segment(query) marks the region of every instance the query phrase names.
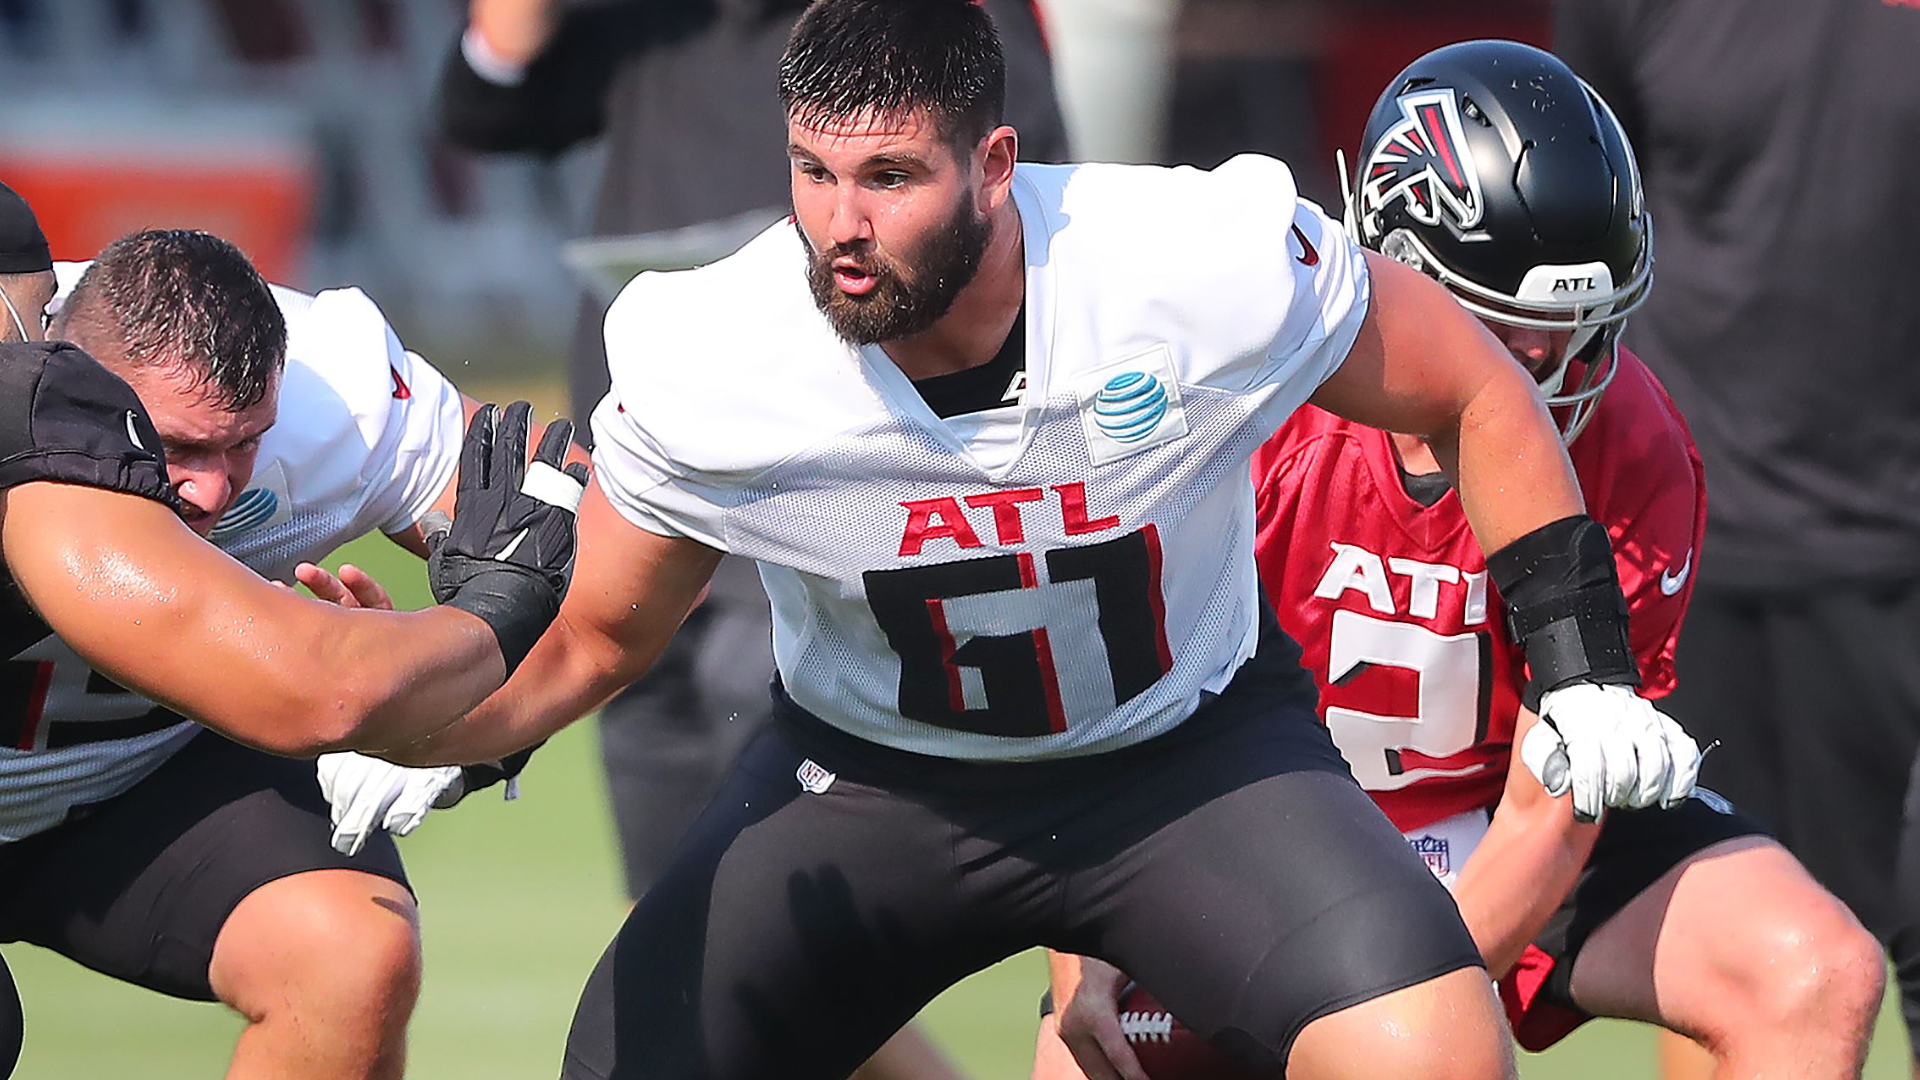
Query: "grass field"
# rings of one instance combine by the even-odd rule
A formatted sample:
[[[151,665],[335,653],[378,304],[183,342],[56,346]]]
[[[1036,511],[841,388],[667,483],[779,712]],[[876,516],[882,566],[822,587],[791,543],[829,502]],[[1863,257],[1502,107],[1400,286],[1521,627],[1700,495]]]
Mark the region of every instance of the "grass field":
[[[423,910],[427,964],[426,989],[413,1025],[411,1076],[439,1080],[553,1077],[578,989],[624,913],[595,733],[583,722],[554,739],[536,760],[520,801],[505,805],[490,791],[451,812],[437,813],[403,846]],[[138,1077],[142,1080],[183,1080],[219,1076],[239,1023],[218,1006],[177,1002],[118,984],[37,949],[11,945],[6,949],[27,1009],[27,1046],[17,1076],[23,1080]],[[1043,963],[1030,953],[972,977],[935,1002],[924,1017],[933,1036],[975,1080],[1014,1080],[1026,1074]],[[1654,1075],[1652,1032],[1641,1025],[1593,1023],[1552,1052],[1522,1062],[1527,1080],[1613,1080]],[[349,549],[408,605],[425,600],[419,565],[379,539]],[[1867,1074],[1873,1080],[1906,1078],[1904,1038],[1891,1011],[1885,1013]]]

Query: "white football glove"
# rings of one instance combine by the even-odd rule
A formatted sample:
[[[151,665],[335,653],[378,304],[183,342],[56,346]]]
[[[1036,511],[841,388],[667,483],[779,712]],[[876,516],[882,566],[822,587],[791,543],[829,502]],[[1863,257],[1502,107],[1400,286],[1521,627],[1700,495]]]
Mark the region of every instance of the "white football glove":
[[[451,807],[466,793],[461,767],[408,768],[349,751],[325,754],[316,761],[320,788],[331,805],[332,847],[348,857],[358,854],[373,831],[382,828],[396,836],[404,836],[417,828],[431,809]]]
[[[1543,694],[1539,711],[1541,718],[1522,742],[1521,758],[1552,797],[1571,793],[1576,818],[1589,822],[1598,820],[1605,808],[1673,807],[1694,791],[1702,754],[1697,744],[1677,723],[1628,686],[1575,683]]]

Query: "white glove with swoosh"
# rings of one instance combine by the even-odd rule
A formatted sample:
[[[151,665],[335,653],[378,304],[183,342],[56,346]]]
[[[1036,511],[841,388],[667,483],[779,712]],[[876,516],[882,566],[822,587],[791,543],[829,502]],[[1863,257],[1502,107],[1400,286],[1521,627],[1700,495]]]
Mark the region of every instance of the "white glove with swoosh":
[[[1673,807],[1690,795],[1697,780],[1702,754],[1696,742],[1676,722],[1628,686],[1576,683],[1543,693],[1539,712],[1541,720],[1522,741],[1521,758],[1551,796],[1558,797],[1571,791],[1576,819],[1597,821],[1605,808]]]

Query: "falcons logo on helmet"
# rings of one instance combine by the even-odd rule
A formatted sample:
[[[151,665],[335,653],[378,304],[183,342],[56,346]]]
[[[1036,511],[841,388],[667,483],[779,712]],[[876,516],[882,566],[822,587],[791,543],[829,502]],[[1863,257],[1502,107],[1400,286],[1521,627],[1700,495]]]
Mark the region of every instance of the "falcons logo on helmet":
[[[1463,234],[1481,223],[1483,204],[1476,170],[1465,140],[1454,93],[1446,88],[1406,94],[1397,99],[1403,118],[1380,137],[1367,160],[1361,186],[1364,211],[1374,214],[1399,199],[1406,203],[1409,215],[1417,222],[1431,227],[1445,223],[1455,234]]]

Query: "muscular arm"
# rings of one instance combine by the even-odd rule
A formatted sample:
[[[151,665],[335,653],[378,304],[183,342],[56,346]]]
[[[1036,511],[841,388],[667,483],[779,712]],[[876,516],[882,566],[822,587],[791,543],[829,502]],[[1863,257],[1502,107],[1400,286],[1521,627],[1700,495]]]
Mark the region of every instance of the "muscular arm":
[[[1551,798],[1516,759],[1509,770],[1501,801],[1484,838],[1461,870],[1452,892],[1464,920],[1490,970],[1497,977],[1509,971],[1573,887],[1597,839],[1600,825],[1576,823],[1568,800]],[[1539,718],[1532,711],[1522,710],[1516,724],[1515,747]]]
[[[21,590],[56,634],[113,680],[239,741],[280,754],[306,755],[393,738],[392,732],[420,726],[426,718],[458,716],[500,685],[506,673],[496,638],[479,618],[444,606],[416,613],[350,612],[276,588],[189,531],[169,508],[150,499],[65,484],[35,481],[6,491],[0,545]]]
[[[1359,423],[1424,437],[1457,489],[1464,511],[1483,550],[1493,552],[1538,527],[1585,511],[1575,476],[1536,383],[1499,343],[1438,284],[1396,261],[1366,251],[1373,292],[1370,308],[1348,357],[1312,398],[1314,404]]]
[[[693,541],[659,536],[628,523],[611,505],[597,483],[590,483],[579,512],[579,548],[573,580],[559,616],[502,689],[460,720],[423,739],[387,747],[379,753],[390,760],[411,765],[459,763],[497,759],[551,736],[645,673],[701,595],[722,553]]]

